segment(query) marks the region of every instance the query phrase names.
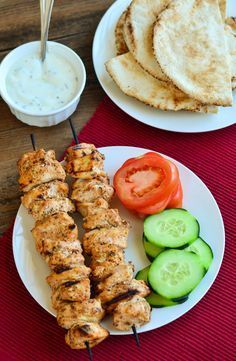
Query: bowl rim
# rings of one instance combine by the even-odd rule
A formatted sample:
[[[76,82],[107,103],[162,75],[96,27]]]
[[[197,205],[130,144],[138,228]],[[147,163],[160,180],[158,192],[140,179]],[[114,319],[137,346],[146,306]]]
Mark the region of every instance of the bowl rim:
[[[5,68],[10,57],[14,57],[16,52],[18,52],[20,48],[32,47],[36,45],[36,44],[40,44],[40,41],[33,41],[31,42],[25,43],[15,48],[8,53],[4,58],[0,64],[0,95],[5,102],[6,102],[8,106],[26,115],[37,117],[44,117],[51,116],[55,115],[64,111],[73,104],[79,99],[84,89],[86,81],[86,72],[84,64],[82,60],[78,54],[73,50],[67,46],[63,44],[53,41],[46,41],[51,46],[58,47],[62,48],[65,52],[69,53],[71,57],[75,57],[78,62],[80,67],[81,77],[81,81],[77,91],[74,97],[67,103],[62,107],[56,109],[49,112],[38,112],[27,111],[20,106],[13,103],[12,99],[6,90],[2,90],[3,81],[5,81],[7,75],[9,70],[3,73],[3,65]]]

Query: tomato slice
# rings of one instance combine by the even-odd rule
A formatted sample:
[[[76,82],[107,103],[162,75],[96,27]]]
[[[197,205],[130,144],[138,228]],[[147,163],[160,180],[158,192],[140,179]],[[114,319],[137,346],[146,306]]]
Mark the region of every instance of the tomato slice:
[[[149,156],[159,157],[164,158],[158,153],[152,152],[148,152],[138,157],[132,158],[129,159],[124,162],[122,166],[123,167],[131,163],[135,160],[140,159],[144,157]]]
[[[117,171],[114,177],[114,184],[117,194],[121,201],[127,208],[140,211],[138,210],[155,204],[159,202],[164,202],[169,199],[170,196],[176,188],[179,182],[179,176],[177,167],[171,162],[154,152],[149,152],[143,156],[130,159],[124,163],[122,167]]]
[[[153,214],[158,213],[162,211],[166,208],[169,203],[171,196],[161,201],[156,203],[152,205],[144,207],[145,208],[140,208],[137,210],[136,211],[140,214],[145,214],[145,215],[149,214]]]
[[[183,196],[183,192],[181,183],[180,181],[176,191],[172,196],[167,206],[167,208],[181,208],[182,206]]]
[[[180,208],[182,207],[183,193],[181,182],[180,181],[175,191],[171,194],[169,198],[161,202],[158,202],[153,205],[143,208],[138,210],[138,213],[142,215],[142,214],[146,215],[149,214],[153,214],[158,213],[162,211],[167,208]]]
[[[154,152],[148,152],[143,155],[144,157],[149,156],[159,157],[164,159],[164,158],[161,154]]]

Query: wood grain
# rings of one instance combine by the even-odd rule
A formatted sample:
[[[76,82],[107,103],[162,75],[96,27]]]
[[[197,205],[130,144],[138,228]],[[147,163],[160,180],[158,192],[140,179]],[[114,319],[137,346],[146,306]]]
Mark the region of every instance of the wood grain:
[[[93,37],[97,26],[103,14],[114,1],[108,0],[55,0],[50,28],[49,39],[58,41],[70,47],[78,53],[85,64],[87,75],[87,83],[77,110],[73,116],[73,120],[78,132],[89,119],[102,99],[104,94],[96,78],[92,64],[91,54]],[[48,148],[48,145],[56,150],[58,158],[62,154],[65,148],[71,141],[71,132],[67,121],[51,128],[45,128],[31,127],[20,122],[13,116],[5,103],[0,99],[0,170],[0,234],[4,231],[13,221],[20,203],[20,194],[18,190],[16,162],[22,153],[31,149],[29,134],[33,132],[35,134],[38,146]],[[4,57],[10,50],[26,42],[40,39],[40,26],[39,1],[31,0],[0,0],[0,60]]]

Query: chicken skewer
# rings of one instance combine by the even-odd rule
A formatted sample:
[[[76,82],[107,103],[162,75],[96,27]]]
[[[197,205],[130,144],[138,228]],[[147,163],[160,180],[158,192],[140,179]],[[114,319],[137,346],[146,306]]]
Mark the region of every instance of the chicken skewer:
[[[67,170],[70,168],[77,177],[86,176],[82,183],[81,178],[75,189],[78,193],[72,192],[72,198],[75,198],[77,202],[77,209],[80,209],[87,194],[88,198],[87,216],[85,217],[84,228],[89,231],[84,234],[83,241],[83,245],[86,253],[92,255],[92,261],[91,266],[93,277],[96,281],[101,281],[97,288],[98,292],[98,298],[109,313],[113,312],[113,325],[119,329],[126,330],[131,329],[134,324],[129,323],[135,321],[138,327],[149,320],[150,307],[142,297],[149,295],[149,289],[143,281],[132,280],[133,269],[128,276],[124,271],[124,277],[121,279],[121,268],[113,263],[112,256],[109,261],[109,252],[104,252],[105,258],[100,259],[95,250],[97,245],[100,249],[106,246],[114,245],[119,249],[125,249],[129,228],[126,221],[121,220],[118,214],[112,217],[111,212],[116,213],[117,211],[109,209],[98,209],[96,210],[92,207],[93,203],[91,196],[91,190],[95,185],[91,185],[90,176],[94,174],[100,176],[104,171],[98,168],[96,163],[100,162],[100,157],[92,150],[93,154],[92,159],[97,167],[90,173],[85,169],[89,164],[89,157],[87,145],[81,143],[82,150],[76,149],[76,153],[82,155],[86,163],[81,166],[82,172],[76,171],[79,167],[79,162],[71,163],[67,162]],[[126,315],[130,312],[130,321],[124,319],[123,310],[126,309]],[[141,318],[137,313],[136,307],[146,317]],[[136,312],[137,316],[135,320],[131,316],[132,312]],[[104,284],[103,280],[106,275],[106,282],[109,284]],[[124,308],[125,302],[132,298],[126,305],[126,308]],[[96,189],[101,190],[101,185],[99,184]],[[81,192],[77,191],[82,184]],[[96,192],[96,196],[100,196],[100,192]],[[84,187],[83,182],[90,186]],[[141,298],[133,297],[140,294]],[[124,260],[120,260],[127,267]],[[85,215],[85,211],[83,207],[83,215]],[[123,307],[117,307],[122,303]],[[107,267],[110,262],[111,268]],[[109,189],[108,184],[105,189]],[[107,264],[104,266],[104,260]],[[101,270],[100,274],[97,269]],[[74,153],[74,148],[71,153]]]
[[[83,349],[87,348],[91,360],[92,354],[90,348],[96,345],[108,336],[108,331],[101,327],[98,322],[104,317],[104,311],[99,300],[90,299],[90,282],[89,277],[91,270],[84,265],[84,259],[80,242],[78,239],[78,229],[73,220],[67,213],[74,210],[74,205],[68,198],[69,187],[64,181],[66,176],[65,172],[61,165],[55,158],[55,153],[52,151],[36,150],[34,137],[31,135],[34,152],[25,153],[18,162],[18,167],[20,175],[19,182],[24,194],[21,201],[36,220],[35,226],[32,231],[33,236],[36,242],[36,248],[45,260],[53,272],[47,277],[47,281],[52,289],[52,303],[57,312],[57,316],[58,324],[68,330],[66,336],[66,343],[73,348]]]
[[[102,303],[108,313],[113,313],[113,323],[116,328],[123,330],[127,330],[132,329],[136,338],[138,344],[136,328],[149,321],[150,315],[150,306],[143,297],[147,296],[150,291],[145,282],[141,281],[132,280],[133,274],[133,266],[124,262],[124,250],[126,246],[129,227],[127,223],[121,219],[117,210],[108,208],[108,203],[112,198],[114,191],[110,185],[106,174],[103,167],[103,156],[98,152],[94,146],[82,143],[68,149],[66,156],[67,163],[66,168],[67,173],[76,179],[72,187],[73,189],[71,198],[76,201],[76,208],[83,215],[84,219],[83,227],[86,231],[82,241],[86,253],[90,254],[92,260],[90,266],[92,270],[93,280],[98,284],[96,288],[98,296]]]

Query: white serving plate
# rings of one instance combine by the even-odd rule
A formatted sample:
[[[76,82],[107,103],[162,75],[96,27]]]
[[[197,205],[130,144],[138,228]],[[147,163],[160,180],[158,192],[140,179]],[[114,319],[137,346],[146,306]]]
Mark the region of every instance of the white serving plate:
[[[200,225],[200,235],[211,247],[213,251],[214,257],[213,261],[207,273],[200,283],[191,293],[187,301],[182,304],[165,308],[153,309],[151,320],[148,324],[139,329],[139,333],[155,329],[165,325],[177,319],[187,312],[199,302],[209,289],[213,283],[219,271],[222,261],[224,252],[225,238],[224,226],[221,214],[217,204],[212,194],[206,186],[193,172],[183,165],[168,156],[165,157],[173,161],[178,167],[183,188],[184,196],[184,202],[183,207],[190,211],[198,220]],[[21,205],[18,211],[14,226],[13,235],[13,250],[15,263],[19,274],[23,283],[33,298],[47,311],[55,316],[55,311],[51,308],[50,299],[51,291],[45,280],[50,271],[48,267],[35,248],[34,241],[31,234],[31,230],[34,225],[34,220],[27,212],[25,208]],[[128,243],[128,247],[126,251],[126,259],[130,260],[134,263],[136,272],[145,267],[150,263],[146,257],[142,244],[143,222],[122,206],[118,199],[115,199],[112,206],[118,208],[122,217],[129,221],[132,227],[129,236]],[[105,169],[111,179],[118,168],[129,158],[139,156],[149,151],[143,148],[127,147],[107,147],[98,149],[106,156],[105,165]],[[109,330],[112,335],[123,335],[131,333],[115,330],[110,319],[106,319],[101,323]]]
[[[236,91],[234,91],[234,107],[220,107],[217,114],[203,114],[184,111],[172,112],[174,111],[163,111],[155,109],[144,104],[133,98],[126,96],[118,87],[111,78],[107,72],[104,65],[106,61],[116,56],[114,29],[120,16],[132,0],[117,0],[106,12],[98,25],[94,39],[93,46],[93,63],[98,80],[106,93],[117,106],[132,117],[141,122],[149,125],[153,127],[176,132],[192,133],[212,131],[226,127],[235,123],[236,113]],[[235,16],[235,9],[233,9],[233,0],[228,0],[227,8],[229,16]]]

